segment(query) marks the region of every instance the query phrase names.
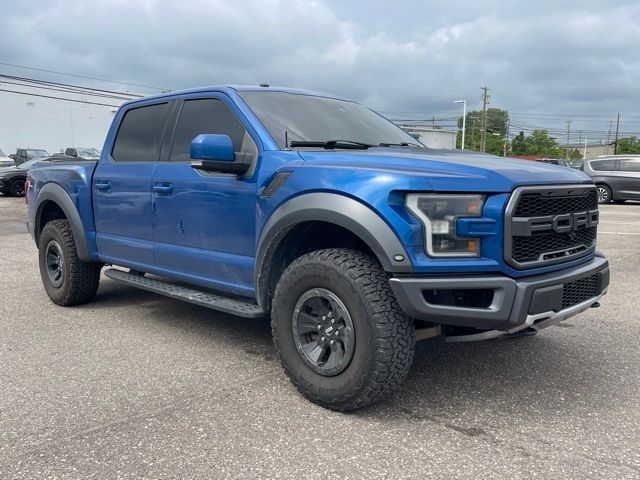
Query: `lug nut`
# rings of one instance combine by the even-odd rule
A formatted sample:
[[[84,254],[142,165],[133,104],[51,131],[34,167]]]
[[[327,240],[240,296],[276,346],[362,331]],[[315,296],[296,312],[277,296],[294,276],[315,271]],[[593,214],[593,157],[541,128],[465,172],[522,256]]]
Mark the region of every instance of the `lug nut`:
[[[322,319],[323,321],[326,320],[326,316],[322,316]]]
[[[323,337],[325,336],[321,337],[321,341],[325,341],[325,337]]]
[[[322,327],[319,323],[317,326],[318,331],[319,329],[320,331]]]
[[[335,323],[335,319],[331,319],[331,323],[334,324]]]
[[[333,345],[334,344],[334,340],[330,340],[330,344]]]

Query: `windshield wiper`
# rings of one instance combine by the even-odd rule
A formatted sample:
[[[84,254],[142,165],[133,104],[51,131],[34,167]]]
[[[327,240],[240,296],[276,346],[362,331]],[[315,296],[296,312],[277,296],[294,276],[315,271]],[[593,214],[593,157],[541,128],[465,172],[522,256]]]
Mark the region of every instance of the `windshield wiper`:
[[[317,141],[299,140],[295,140],[290,142],[289,146],[293,148],[298,147],[315,147],[327,149],[367,149],[375,145],[349,140],[337,140]]]
[[[424,146],[415,143],[403,142],[400,143],[381,143],[377,146],[387,147],[396,146],[412,146],[420,148]]]

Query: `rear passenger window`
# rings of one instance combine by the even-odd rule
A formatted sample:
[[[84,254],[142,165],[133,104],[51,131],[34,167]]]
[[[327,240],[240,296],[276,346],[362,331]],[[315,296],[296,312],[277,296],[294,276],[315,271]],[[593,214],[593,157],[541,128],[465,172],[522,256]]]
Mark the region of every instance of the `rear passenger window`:
[[[216,99],[199,99],[184,101],[175,131],[170,161],[190,161],[190,145],[192,140],[200,134],[225,134],[229,136],[233,144],[235,153],[242,151],[243,142],[245,138],[245,129],[230,109],[223,101]]]
[[[620,164],[620,170],[623,171],[640,172],[640,159],[621,159]]]
[[[166,117],[167,103],[163,103],[132,109],[126,112],[118,130],[111,156],[118,162],[149,162],[158,161],[159,157],[162,133]]]
[[[595,171],[611,171],[615,169],[615,160],[600,160],[596,161],[592,161],[589,166]]]

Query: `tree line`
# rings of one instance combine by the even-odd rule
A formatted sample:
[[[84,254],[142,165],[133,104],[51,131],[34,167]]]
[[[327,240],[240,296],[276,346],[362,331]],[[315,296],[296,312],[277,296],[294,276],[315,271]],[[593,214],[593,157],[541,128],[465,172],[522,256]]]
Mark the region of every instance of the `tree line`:
[[[555,138],[550,136],[547,129],[536,129],[525,135],[524,131],[520,131],[510,142],[507,137],[509,125],[509,112],[498,108],[487,108],[486,153],[502,156],[506,151],[506,155],[539,156],[547,158],[563,158],[567,157],[566,149]],[[469,111],[466,115],[465,149],[480,151],[482,129],[482,111]],[[640,153],[640,139],[632,135],[632,137],[618,139],[617,154],[625,154]],[[457,122],[459,130],[457,137],[457,148],[461,148],[462,134],[462,117],[459,117]],[[582,154],[579,149],[569,149],[568,159],[582,159]]]

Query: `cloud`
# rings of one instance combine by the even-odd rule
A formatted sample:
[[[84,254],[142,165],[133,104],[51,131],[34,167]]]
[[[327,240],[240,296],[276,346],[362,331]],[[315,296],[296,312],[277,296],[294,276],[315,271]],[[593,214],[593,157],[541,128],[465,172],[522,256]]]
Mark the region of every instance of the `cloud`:
[[[640,41],[640,5],[635,2],[611,1],[552,2],[548,1],[512,2],[408,1],[395,5],[376,0],[367,3],[311,0],[260,0],[108,1],[55,1],[6,4],[0,23],[5,41],[0,42],[0,61],[9,62],[169,88],[178,88],[209,84],[254,84],[263,82],[332,92],[359,100],[376,109],[392,112],[456,112],[451,100],[467,97],[471,108],[480,106],[480,86],[492,87],[491,104],[518,112],[544,112],[552,114],[600,113],[613,116],[640,101],[640,59],[636,51]]]

